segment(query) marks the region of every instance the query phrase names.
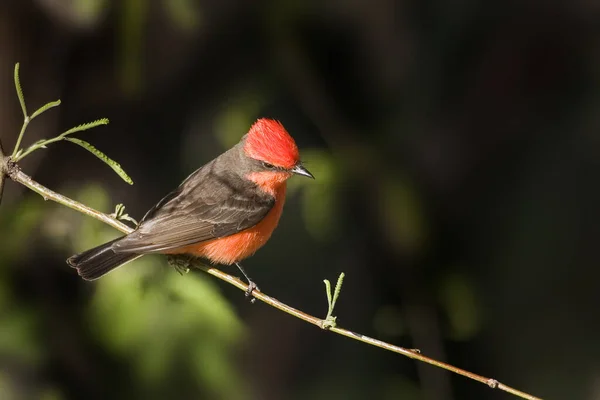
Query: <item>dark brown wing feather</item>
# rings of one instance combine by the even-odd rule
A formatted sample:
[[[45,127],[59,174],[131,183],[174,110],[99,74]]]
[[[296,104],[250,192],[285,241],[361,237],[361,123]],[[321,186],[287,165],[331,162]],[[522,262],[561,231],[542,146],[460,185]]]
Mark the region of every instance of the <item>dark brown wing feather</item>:
[[[189,177],[174,191],[164,198],[145,215],[137,230],[115,243],[112,248],[115,252],[144,253],[162,252],[217,238],[231,235],[254,226],[264,218],[274,205],[275,199],[258,188],[253,182],[219,167],[218,159],[201,168]]]

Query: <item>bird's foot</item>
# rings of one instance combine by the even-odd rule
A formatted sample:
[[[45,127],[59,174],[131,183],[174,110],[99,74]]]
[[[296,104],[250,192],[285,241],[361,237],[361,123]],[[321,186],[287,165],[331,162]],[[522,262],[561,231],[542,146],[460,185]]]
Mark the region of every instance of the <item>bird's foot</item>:
[[[239,269],[242,273],[248,282],[248,287],[245,293],[246,298],[251,296],[253,291],[256,290],[260,291],[260,290],[257,285],[253,282],[245,271],[241,264],[238,262],[234,264],[239,268]],[[255,303],[255,299],[253,296],[250,301],[251,303]]]
[[[191,257],[187,258],[188,257],[184,258],[180,256],[169,256],[168,259],[169,264],[174,267],[175,270],[181,275],[187,274],[189,272],[192,259]]]
[[[252,292],[255,290],[261,291],[260,290],[254,281],[249,280],[248,283],[248,287],[245,293],[245,296],[248,297],[252,296]],[[254,303],[256,299],[253,297],[250,299],[251,303]]]

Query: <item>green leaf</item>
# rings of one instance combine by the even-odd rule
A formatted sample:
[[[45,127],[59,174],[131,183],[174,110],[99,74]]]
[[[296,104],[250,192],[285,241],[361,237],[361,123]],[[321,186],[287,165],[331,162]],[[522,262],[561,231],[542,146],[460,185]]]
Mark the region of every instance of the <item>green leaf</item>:
[[[115,210],[110,216],[116,219],[129,221],[137,226],[138,224],[137,220],[136,220],[125,213],[125,206],[121,203],[120,203],[116,205]]]
[[[23,114],[25,119],[27,119],[27,113],[24,96],[20,82],[19,73],[19,63],[15,63],[14,73],[14,77],[15,85],[17,93],[19,99]]]
[[[92,153],[107,164],[126,182],[131,185],[134,184],[132,180],[126,173],[118,163],[111,159],[99,150],[90,144],[82,140],[74,138],[69,137],[65,137],[65,139],[78,145],[84,148]]]
[[[59,106],[61,103],[60,99],[55,101],[51,102],[50,102],[46,104],[37,110],[31,115],[30,119],[32,119],[38,116],[49,109],[52,108]]]
[[[332,307],[334,307],[337,300],[341,291],[342,286],[345,275],[343,272],[339,275],[334,292],[332,304]]]
[[[331,285],[329,280],[326,279],[322,282],[324,282],[326,289],[326,294],[328,302],[328,316],[330,315],[333,310],[332,307],[332,302]]]
[[[106,118],[101,118],[103,119],[95,120],[95,121],[76,126],[76,127],[70,129],[60,135],[62,137],[64,137],[73,133],[83,131],[102,125],[107,125],[110,121]]]

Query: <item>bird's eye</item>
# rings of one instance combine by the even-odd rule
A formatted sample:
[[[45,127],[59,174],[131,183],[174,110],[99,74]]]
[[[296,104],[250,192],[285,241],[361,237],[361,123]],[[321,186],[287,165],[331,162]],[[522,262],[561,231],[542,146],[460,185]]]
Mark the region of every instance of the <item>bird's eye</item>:
[[[274,169],[275,167],[275,166],[266,162],[262,162],[262,166],[267,169]]]

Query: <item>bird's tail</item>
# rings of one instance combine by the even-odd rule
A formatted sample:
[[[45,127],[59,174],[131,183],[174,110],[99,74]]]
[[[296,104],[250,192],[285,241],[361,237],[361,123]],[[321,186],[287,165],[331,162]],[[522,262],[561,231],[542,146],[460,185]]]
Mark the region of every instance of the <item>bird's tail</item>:
[[[119,238],[73,256],[67,259],[67,263],[72,267],[76,269],[81,277],[86,280],[95,280],[106,274],[116,268],[141,256],[140,254],[130,253],[117,253],[112,250],[112,244],[121,239]]]

